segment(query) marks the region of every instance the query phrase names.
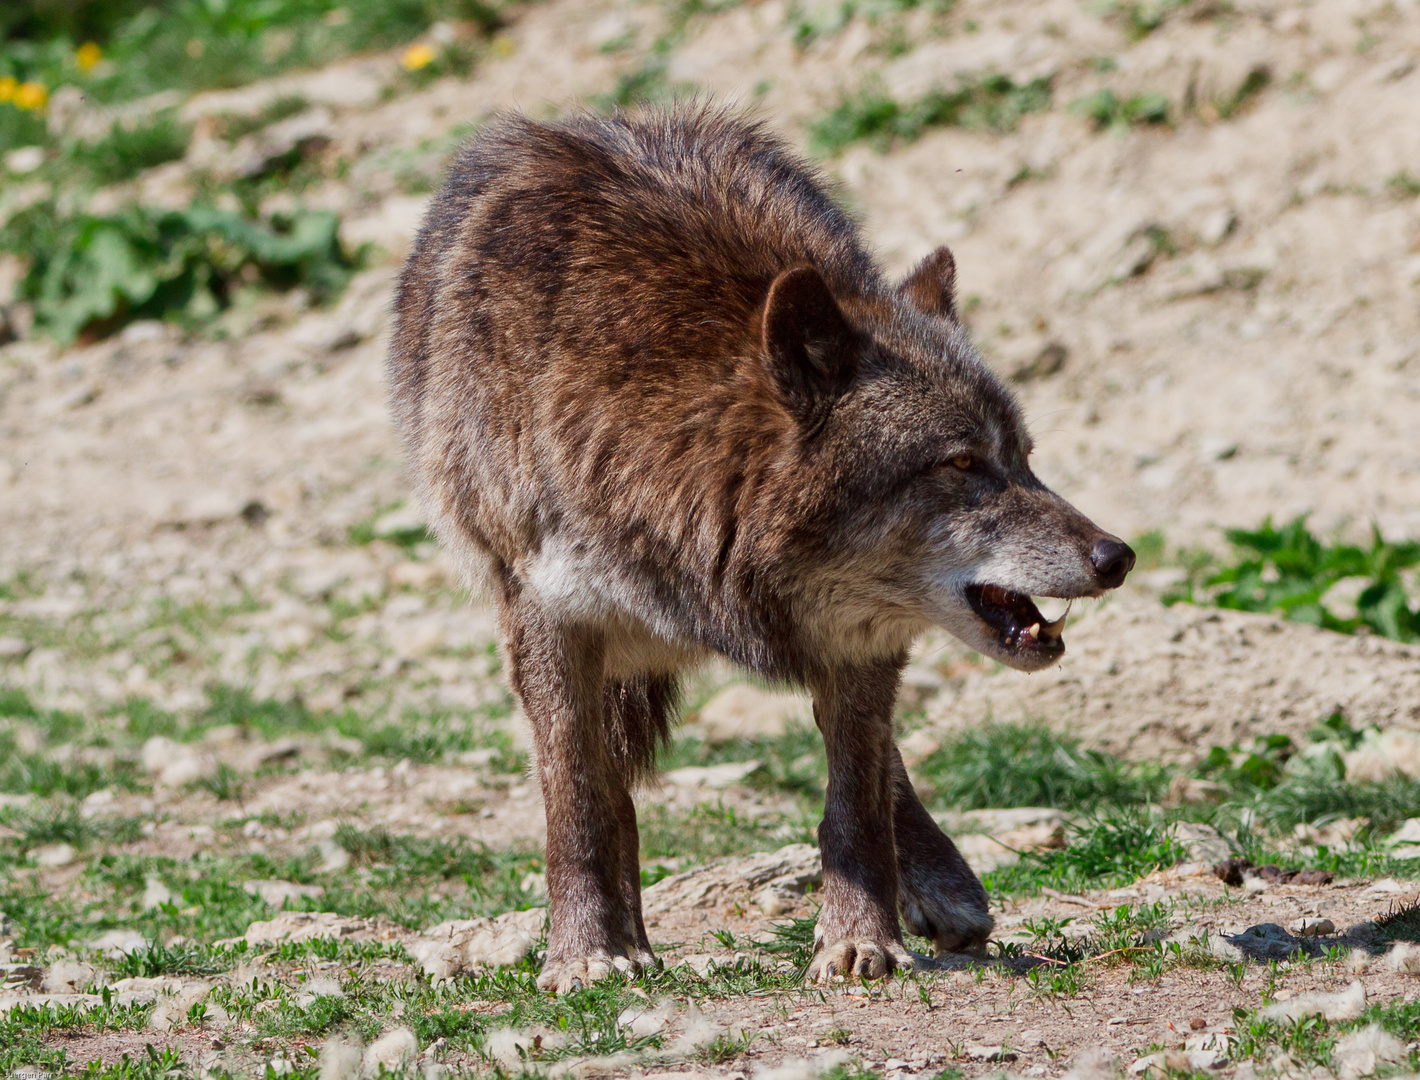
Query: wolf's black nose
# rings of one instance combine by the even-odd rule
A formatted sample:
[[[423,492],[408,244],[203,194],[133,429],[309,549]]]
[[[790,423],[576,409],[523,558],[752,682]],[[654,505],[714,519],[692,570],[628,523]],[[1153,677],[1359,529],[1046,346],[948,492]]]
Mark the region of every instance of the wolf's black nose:
[[[1127,544],[1113,537],[1106,537],[1097,541],[1091,552],[1091,561],[1101,585],[1106,588],[1115,588],[1122,584],[1130,570],[1134,567],[1136,558],[1135,553]]]

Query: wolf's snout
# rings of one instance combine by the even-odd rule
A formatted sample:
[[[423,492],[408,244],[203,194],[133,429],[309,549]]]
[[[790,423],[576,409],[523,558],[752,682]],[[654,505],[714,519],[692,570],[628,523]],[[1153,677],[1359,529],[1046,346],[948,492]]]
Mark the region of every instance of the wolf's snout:
[[[1090,558],[1097,579],[1101,587],[1107,589],[1118,588],[1124,581],[1126,576],[1135,565],[1136,557],[1134,552],[1127,544],[1115,537],[1103,537],[1097,541],[1091,551]]]

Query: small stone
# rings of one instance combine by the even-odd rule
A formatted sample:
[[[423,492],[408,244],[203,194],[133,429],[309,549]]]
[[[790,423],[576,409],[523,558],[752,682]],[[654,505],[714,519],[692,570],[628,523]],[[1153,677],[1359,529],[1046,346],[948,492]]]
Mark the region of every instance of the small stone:
[[[1231,857],[1232,852],[1227,840],[1212,827],[1204,824],[1179,821],[1172,827],[1171,834],[1174,841],[1183,847],[1187,861],[1205,863],[1223,863]]]
[[[965,1048],[965,1055],[973,1060],[986,1062],[1007,1061],[1014,1061],[1018,1055],[999,1044],[984,1044],[968,1043]]]
[[[722,789],[730,787],[743,781],[761,767],[761,762],[756,760],[747,762],[733,762],[709,766],[688,766],[665,773],[663,777],[664,782],[676,787]]]
[[[1312,917],[1303,917],[1293,921],[1288,928],[1291,933],[1301,937],[1312,937],[1330,935],[1336,933],[1336,928],[1332,920],[1328,918]]]
[[[11,636],[0,637],[0,660],[12,660],[23,659],[31,650],[30,644],[23,639]]]
[[[1206,1028],[1207,1024],[1206,1020],[1201,1017],[1192,1017],[1189,1022],[1189,1026],[1192,1031],[1202,1031]]]
[[[30,858],[39,867],[52,869],[67,866],[75,862],[79,856],[77,849],[72,845],[67,843],[60,843],[37,847],[30,852]]]
[[[243,890],[249,894],[260,897],[264,903],[272,907],[281,908],[289,901],[293,902],[308,898],[319,899],[324,896],[325,890],[321,885],[302,885],[282,880],[250,880],[242,883]]]
[[[172,902],[174,898],[173,894],[160,879],[154,876],[148,876],[145,880],[145,888],[141,902],[142,910],[152,910]]]
[[[350,862],[350,854],[333,839],[328,838],[321,841],[317,846],[322,860],[318,871],[324,873],[331,873],[338,872],[347,868]]]
[[[23,146],[7,152],[4,156],[4,162],[7,169],[12,173],[20,175],[35,171],[43,164],[45,157],[44,149],[39,146]]]
[[[115,929],[107,932],[89,942],[89,949],[114,957],[147,949],[150,945],[149,940],[140,933],[132,930]]]

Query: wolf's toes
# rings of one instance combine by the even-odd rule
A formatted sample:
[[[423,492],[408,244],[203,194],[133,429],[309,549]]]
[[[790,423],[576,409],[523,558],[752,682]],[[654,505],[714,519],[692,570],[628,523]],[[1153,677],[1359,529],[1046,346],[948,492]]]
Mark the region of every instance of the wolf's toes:
[[[811,963],[807,975],[810,981],[827,982],[836,976],[877,979],[887,976],[895,970],[910,970],[915,966],[912,957],[902,945],[894,941],[879,942],[868,939],[844,938],[820,950]]]
[[[643,960],[640,950],[633,950],[630,955],[623,953],[598,953],[558,960],[547,959],[537,981],[539,990],[561,994],[588,987],[616,971],[630,978],[659,963],[650,953]]]
[[[594,955],[546,961],[537,981],[539,990],[561,994],[588,987],[607,976],[613,969],[613,959],[609,956]]]

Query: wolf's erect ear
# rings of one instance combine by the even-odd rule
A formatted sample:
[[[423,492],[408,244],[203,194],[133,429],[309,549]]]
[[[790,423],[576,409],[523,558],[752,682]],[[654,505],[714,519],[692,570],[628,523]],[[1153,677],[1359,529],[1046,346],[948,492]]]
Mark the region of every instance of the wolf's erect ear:
[[[782,272],[771,285],[764,309],[762,340],[769,367],[786,400],[802,423],[814,425],[851,382],[855,369],[854,334],[817,269],[805,266]]]
[[[920,311],[955,321],[955,261],[950,249],[942,245],[925,258],[899,286],[899,294]]]

